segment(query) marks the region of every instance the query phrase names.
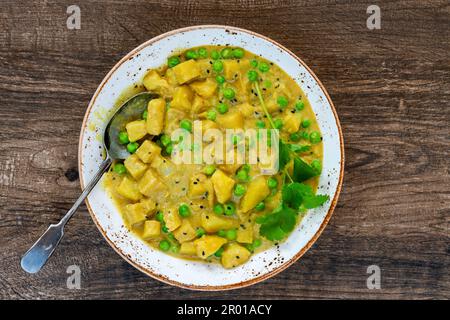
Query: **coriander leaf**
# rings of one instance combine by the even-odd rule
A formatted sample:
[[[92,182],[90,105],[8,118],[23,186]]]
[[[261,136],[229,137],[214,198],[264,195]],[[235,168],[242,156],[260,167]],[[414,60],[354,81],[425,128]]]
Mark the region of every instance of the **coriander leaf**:
[[[290,155],[289,148],[285,143],[284,144],[280,138],[279,143],[279,170],[282,170],[290,160]]]
[[[318,207],[325,203],[329,198],[329,196],[327,195],[312,195],[314,196],[310,196],[304,197],[303,202],[303,206],[308,209],[310,209]]]
[[[301,183],[291,183],[283,186],[282,193],[282,198],[284,206],[287,206],[298,211],[301,206],[304,209],[310,209],[315,208],[321,205],[327,201],[329,197],[326,195],[315,195],[311,186]]]
[[[294,181],[298,182],[302,182],[311,178],[319,175],[320,173],[304,161],[299,157],[298,156],[294,158],[294,168],[292,177]]]
[[[260,231],[260,235],[272,241],[278,240],[282,240],[289,233],[293,230],[296,224],[297,219],[297,215],[296,211],[288,207],[284,206],[269,214],[258,218],[256,220],[257,223],[261,224]]]
[[[311,150],[311,146],[309,145],[303,145],[289,144],[289,149],[294,152],[301,153],[303,153]]]

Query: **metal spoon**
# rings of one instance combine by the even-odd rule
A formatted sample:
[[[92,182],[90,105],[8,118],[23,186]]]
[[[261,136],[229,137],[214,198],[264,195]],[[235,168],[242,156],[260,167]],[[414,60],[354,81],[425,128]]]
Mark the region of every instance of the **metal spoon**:
[[[98,171],[91,181],[87,184],[85,188],[70,210],[66,214],[57,224],[52,224],[36,242],[25,254],[21,260],[21,266],[27,273],[36,273],[43,267],[58,245],[64,234],[64,226],[70,219],[84,200],[96,185],[105,172],[108,170],[114,160],[125,159],[130,155],[125,145],[119,143],[118,139],[118,135],[120,131],[124,130],[124,127],[127,122],[141,118],[143,112],[146,108],[149,101],[158,96],[148,92],[144,92],[136,95],[125,102],[115,113],[110,120],[105,130],[103,142],[106,152],[106,159],[101,163]]]

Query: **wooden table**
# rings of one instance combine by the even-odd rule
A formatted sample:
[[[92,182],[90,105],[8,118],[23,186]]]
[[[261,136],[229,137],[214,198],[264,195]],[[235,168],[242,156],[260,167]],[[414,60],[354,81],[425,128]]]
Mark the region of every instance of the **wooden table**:
[[[260,1],[217,2],[201,1],[130,1],[19,1],[2,0],[0,9],[0,298],[14,299],[99,298],[267,298],[271,299],[336,298],[450,298],[449,254],[450,172],[450,7],[448,1],[378,1],[381,11],[381,30],[369,30],[366,26],[368,2],[342,1]],[[315,72],[328,90],[336,106],[344,132],[346,160],[344,185],[338,205],[329,225],[316,243],[301,260],[279,275],[255,286],[235,291],[210,293],[189,291],[169,286],[147,277],[130,266],[113,251],[98,232],[84,205],[66,228],[66,235],[56,253],[42,272],[28,276],[19,266],[20,257],[50,223],[56,222],[73,203],[80,191],[77,167],[77,149],[80,126],[89,100],[105,74],[126,53],[141,43],[164,32],[184,26],[215,23],[243,27],[265,35],[283,44],[301,57]],[[66,8],[74,2],[81,7],[81,30],[68,30]],[[378,265],[381,270],[381,290],[369,290],[366,285],[369,265]],[[81,289],[67,289],[67,267],[74,264],[81,267]]]

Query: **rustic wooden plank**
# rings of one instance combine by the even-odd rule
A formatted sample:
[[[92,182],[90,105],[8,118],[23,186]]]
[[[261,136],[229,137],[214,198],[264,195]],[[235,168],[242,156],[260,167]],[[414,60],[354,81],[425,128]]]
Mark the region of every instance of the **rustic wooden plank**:
[[[382,1],[382,30],[369,31],[365,25],[367,4],[344,1],[333,3],[326,1],[148,1],[88,0],[81,3],[82,28],[71,31],[66,28],[66,1],[29,1],[25,3],[3,0],[0,7],[0,153],[0,298],[12,299],[101,298],[271,298],[309,299],[314,298],[450,298],[449,253],[450,181],[449,176],[450,124],[450,29],[450,9],[448,1]],[[313,69],[330,92],[339,114],[346,144],[346,163],[344,187],[337,209],[328,227],[312,249],[299,261],[281,274],[252,287],[230,292],[195,292],[174,288],[147,277],[127,264],[108,246],[92,223],[85,207],[71,221],[64,239],[53,258],[41,273],[31,276],[20,270],[19,257],[50,223],[57,221],[79,194],[79,181],[77,177],[77,148],[80,125],[90,97],[105,74],[124,54],[146,40],[163,32],[190,25],[211,23],[227,24],[247,28],[271,37],[296,53]],[[367,266],[378,264],[382,271],[382,290],[366,289]],[[66,268],[73,263],[82,269],[82,290],[68,290]]]

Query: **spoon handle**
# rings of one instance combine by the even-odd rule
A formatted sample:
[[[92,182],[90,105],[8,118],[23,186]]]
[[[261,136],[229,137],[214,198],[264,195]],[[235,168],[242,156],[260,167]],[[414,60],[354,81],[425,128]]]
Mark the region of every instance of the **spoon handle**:
[[[64,226],[70,219],[84,200],[89,194],[98,182],[104,173],[110,166],[112,162],[111,158],[107,157],[101,164],[99,169],[94,178],[90,181],[72,207],[60,221],[59,223],[50,225],[49,227],[44,233],[24,255],[21,260],[21,265],[22,269],[29,273],[36,273],[43,267],[58,245],[64,234]]]

